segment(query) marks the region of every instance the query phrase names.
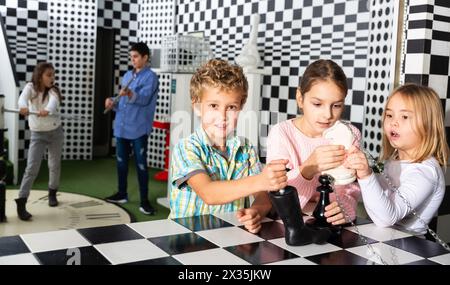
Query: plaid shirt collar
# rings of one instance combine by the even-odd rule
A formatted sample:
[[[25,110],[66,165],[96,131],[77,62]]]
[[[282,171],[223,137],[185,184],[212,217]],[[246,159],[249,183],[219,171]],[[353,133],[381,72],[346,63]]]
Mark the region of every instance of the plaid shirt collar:
[[[245,140],[241,137],[234,135],[233,136],[229,136],[226,141],[227,150],[228,149],[236,149],[236,150],[243,146],[245,146]],[[200,125],[195,132],[201,142],[208,146],[210,149],[214,149],[217,150],[213,145],[205,130]]]

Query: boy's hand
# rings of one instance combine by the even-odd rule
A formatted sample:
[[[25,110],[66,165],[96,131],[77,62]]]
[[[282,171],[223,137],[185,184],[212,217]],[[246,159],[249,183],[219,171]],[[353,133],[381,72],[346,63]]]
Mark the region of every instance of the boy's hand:
[[[336,201],[335,201],[326,206],[325,208],[325,212],[324,214],[326,218],[327,216],[327,222],[332,224],[333,225],[337,225],[346,223],[345,217],[341,210],[341,209]]]
[[[240,210],[236,212],[236,218],[237,216],[239,222],[242,223],[249,232],[254,234],[259,232],[261,228],[261,222],[262,218],[256,209],[250,208],[246,208]]]
[[[260,178],[261,184],[260,189],[263,191],[277,191],[287,186],[287,175],[286,166],[289,161],[286,159],[281,159],[279,160],[274,160],[267,164],[264,168],[261,174],[259,174],[261,179]]]
[[[19,113],[24,116],[27,116],[29,114],[29,110],[26,106],[25,108],[20,108]]]
[[[105,101],[105,109],[112,109],[113,107],[113,100],[111,98],[107,98]]]
[[[132,91],[130,89],[126,88],[127,89],[121,89],[119,93],[119,96],[124,96],[131,97],[132,95]]]
[[[323,145],[317,147],[306,161],[302,164],[301,168],[301,172],[302,176],[308,180],[310,180],[317,174],[330,169],[340,166],[344,161],[346,154],[345,149],[343,145]]]
[[[366,157],[363,152],[354,146],[353,146],[349,149],[349,153],[346,160],[345,161],[344,166],[348,168],[356,170],[356,175],[358,179],[364,179],[371,175],[372,171],[368,164],[367,158]]]

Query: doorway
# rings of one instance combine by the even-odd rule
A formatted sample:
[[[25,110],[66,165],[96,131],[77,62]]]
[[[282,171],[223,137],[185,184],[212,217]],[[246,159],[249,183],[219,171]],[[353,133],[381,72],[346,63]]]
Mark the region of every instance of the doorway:
[[[114,48],[115,30],[98,27],[97,30],[96,55],[95,70],[95,88],[94,111],[93,153],[93,157],[104,157],[109,155],[111,150],[112,128],[113,112],[110,112],[104,115],[104,103],[106,98],[114,96]]]

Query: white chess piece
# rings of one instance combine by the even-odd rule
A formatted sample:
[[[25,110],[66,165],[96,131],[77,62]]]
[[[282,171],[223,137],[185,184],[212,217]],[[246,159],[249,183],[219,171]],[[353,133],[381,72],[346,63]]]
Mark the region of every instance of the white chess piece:
[[[347,151],[351,146],[354,140],[354,136],[350,129],[340,121],[338,120],[334,125],[323,132],[323,137],[329,140],[330,144],[337,145],[343,145]],[[356,178],[354,170],[346,168],[341,165],[341,166],[331,169],[324,171],[323,174],[328,174],[332,176],[335,180],[335,185],[345,185],[353,182]]]
[[[252,29],[250,35],[249,41],[247,43],[243,48],[240,55],[235,59],[236,63],[240,65],[244,69],[257,68],[261,61],[257,46],[257,40],[259,20],[259,15],[252,15]]]

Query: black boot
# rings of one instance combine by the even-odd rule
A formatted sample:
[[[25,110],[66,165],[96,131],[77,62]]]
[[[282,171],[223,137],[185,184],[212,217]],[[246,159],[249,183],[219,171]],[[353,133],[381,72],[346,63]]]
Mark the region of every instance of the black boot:
[[[58,200],[57,202],[56,194],[57,190],[55,189],[49,189],[48,199],[48,203],[50,207],[54,207],[58,205]]]
[[[25,221],[30,219],[32,216],[28,211],[27,213],[26,206],[27,198],[17,198],[19,199],[15,199],[17,206],[17,212],[20,219]]]
[[[297,190],[291,186],[287,186],[286,188],[276,192],[270,192],[269,196],[278,214],[284,223],[285,231],[285,240],[288,245],[295,246],[305,245],[313,243],[318,244],[324,244],[328,239],[331,232],[327,229],[314,229],[304,224],[301,211]]]

